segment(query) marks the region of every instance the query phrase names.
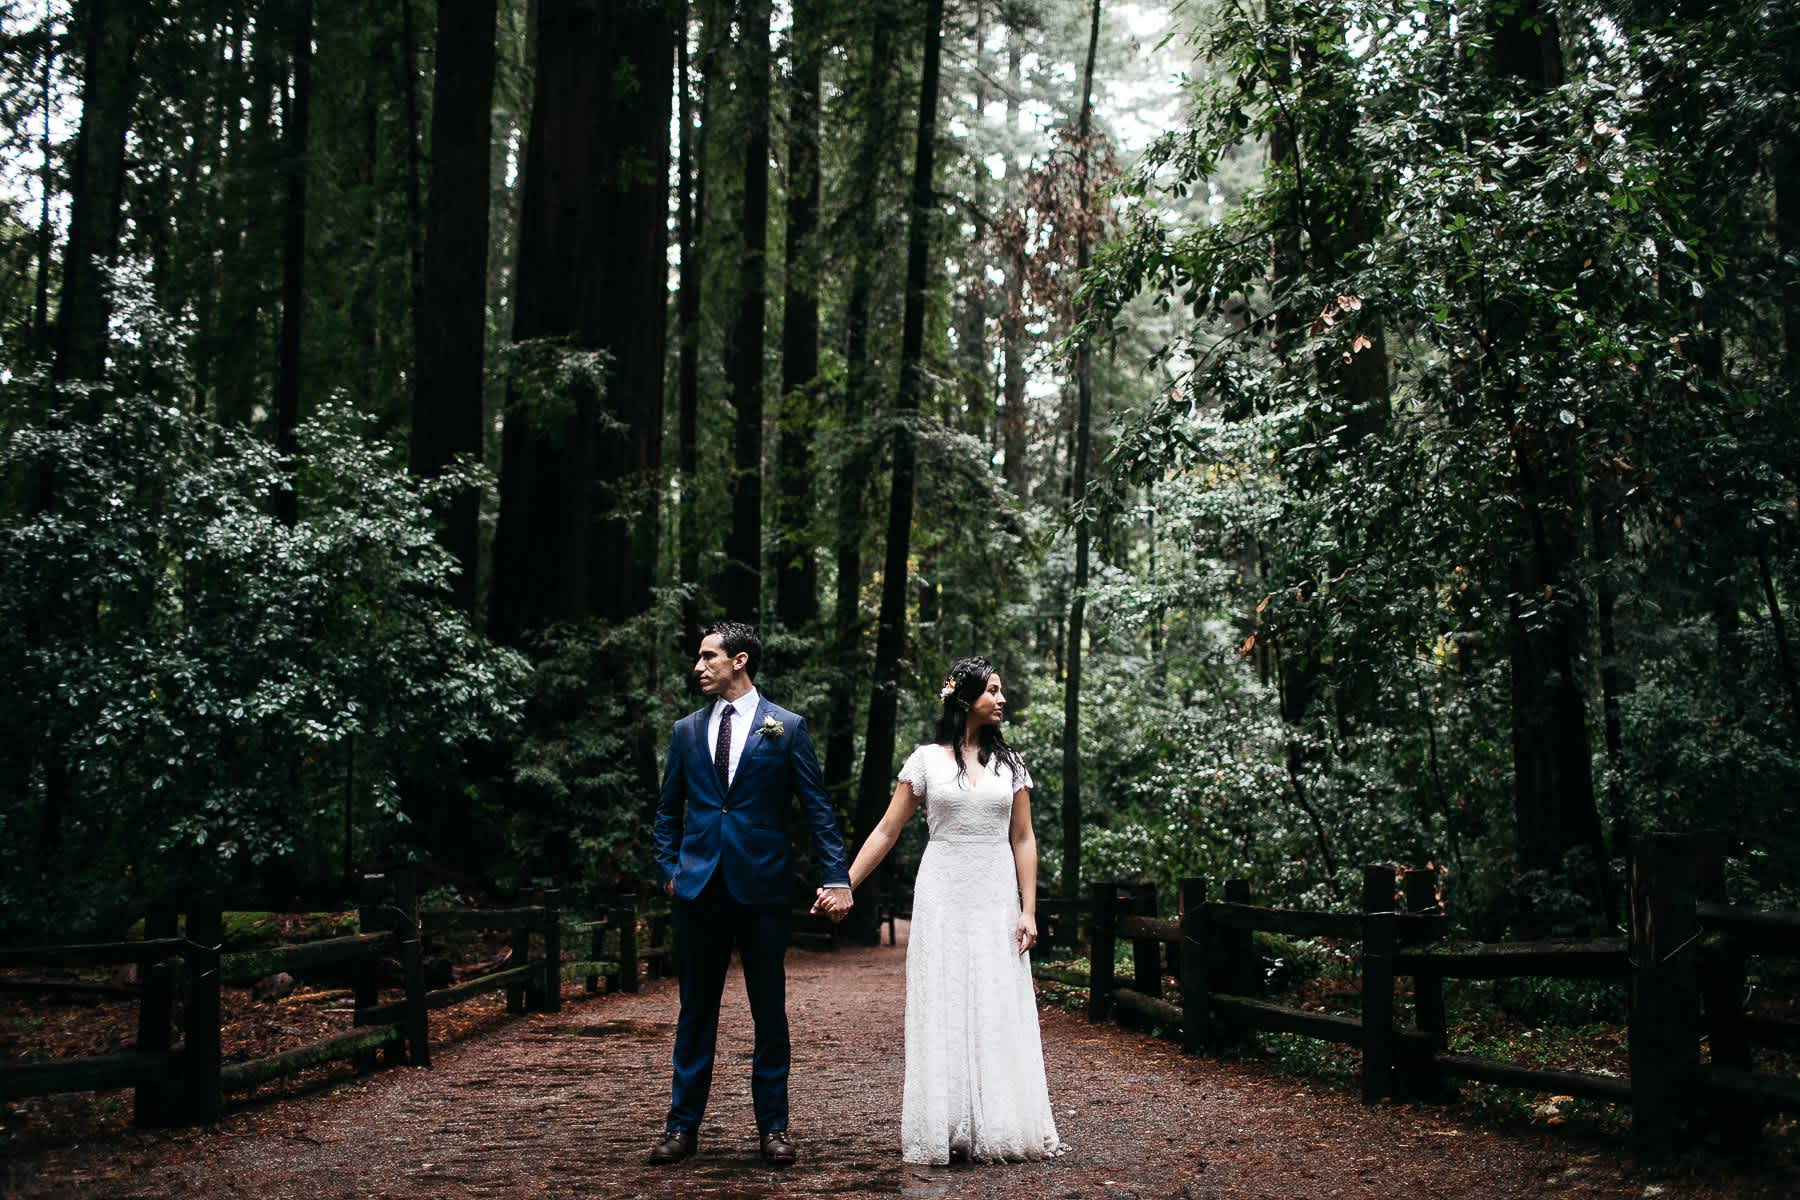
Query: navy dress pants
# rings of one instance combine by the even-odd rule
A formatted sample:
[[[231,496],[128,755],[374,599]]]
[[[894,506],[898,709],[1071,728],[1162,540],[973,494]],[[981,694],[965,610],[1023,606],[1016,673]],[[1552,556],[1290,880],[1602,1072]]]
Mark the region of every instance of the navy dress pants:
[[[785,1003],[784,957],[789,935],[789,911],[786,905],[743,905],[734,900],[717,872],[695,900],[672,903],[681,1009],[674,1043],[672,1099],[665,1126],[672,1131],[697,1131],[710,1091],[721,997],[733,947],[739,954],[755,1030],[752,1087],[755,1115],[760,1133],[788,1128],[787,1082],[791,1057]]]

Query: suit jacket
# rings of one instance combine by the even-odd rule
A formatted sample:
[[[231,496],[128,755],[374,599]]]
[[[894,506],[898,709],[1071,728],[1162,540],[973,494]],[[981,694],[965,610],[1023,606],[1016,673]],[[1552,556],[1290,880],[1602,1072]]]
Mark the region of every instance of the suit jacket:
[[[674,880],[676,897],[692,901],[719,870],[732,897],[741,904],[789,904],[794,900],[789,851],[790,802],[796,797],[811,831],[824,884],[848,886],[848,869],[844,846],[834,810],[823,788],[812,743],[803,718],[763,697],[742,735],[747,737],[729,792],[722,789],[705,737],[713,703],[674,723],[653,827],[654,852],[664,882]],[[764,731],[765,721],[771,717],[783,727],[780,735]]]

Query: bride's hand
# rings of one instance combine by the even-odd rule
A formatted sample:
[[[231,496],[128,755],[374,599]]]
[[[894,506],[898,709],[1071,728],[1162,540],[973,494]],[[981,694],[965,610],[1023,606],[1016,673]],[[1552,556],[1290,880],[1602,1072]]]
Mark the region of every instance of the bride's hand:
[[[1037,943],[1038,933],[1034,917],[1029,914],[1022,914],[1019,920],[1015,936],[1018,944],[1018,953],[1023,954],[1029,950]]]

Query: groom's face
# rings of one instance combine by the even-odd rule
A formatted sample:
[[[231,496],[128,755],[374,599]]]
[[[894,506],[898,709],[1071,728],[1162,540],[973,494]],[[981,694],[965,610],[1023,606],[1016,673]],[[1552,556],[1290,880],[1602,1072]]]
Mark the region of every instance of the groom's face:
[[[732,682],[747,668],[748,654],[740,652],[737,656],[727,655],[721,637],[710,633],[701,641],[694,669],[700,692],[710,696],[724,694],[730,689]]]

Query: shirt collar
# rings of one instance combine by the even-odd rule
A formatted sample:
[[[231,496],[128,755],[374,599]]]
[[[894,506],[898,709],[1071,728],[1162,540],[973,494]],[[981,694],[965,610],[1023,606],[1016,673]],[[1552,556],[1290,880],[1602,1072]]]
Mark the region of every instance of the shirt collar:
[[[734,701],[719,700],[715,708],[715,716],[722,716],[724,708],[730,706],[738,717],[747,718],[753,715],[759,703],[760,698],[758,690],[753,687]]]

